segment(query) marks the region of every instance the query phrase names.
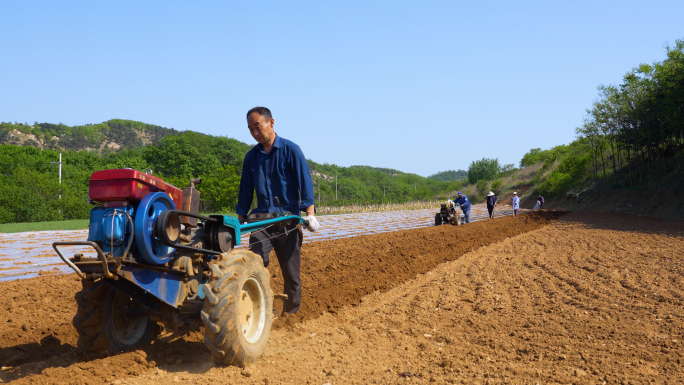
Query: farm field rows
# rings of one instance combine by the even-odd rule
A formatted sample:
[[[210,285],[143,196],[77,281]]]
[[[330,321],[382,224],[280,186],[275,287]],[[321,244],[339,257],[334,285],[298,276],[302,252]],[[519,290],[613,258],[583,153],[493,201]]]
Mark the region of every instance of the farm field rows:
[[[57,255],[51,245],[54,241],[82,241],[87,239],[89,230],[73,230],[69,231],[44,231],[0,234],[0,281],[34,277],[42,275],[68,273],[73,272]],[[320,231],[306,234],[304,241],[305,243],[350,237],[362,234],[370,234],[425,227],[434,225],[434,214],[440,209],[436,208],[432,210],[394,211],[318,216],[321,227]],[[63,247],[65,257],[70,257],[75,253],[82,253],[87,256],[96,256],[92,249],[80,247]],[[474,205],[471,211],[472,220],[475,221],[487,218],[486,206],[482,205]],[[512,215],[512,211],[503,206],[495,212],[496,217]],[[244,234],[241,240],[242,245],[248,244],[249,234]]]
[[[0,366],[0,380],[21,383],[76,383],[154,384],[181,383],[264,384],[293,383],[329,384],[406,383],[680,383],[684,377],[684,265],[684,223],[609,214],[543,212],[476,222],[466,226],[437,226],[312,242],[303,246],[303,308],[297,315],[276,320],[265,355],[259,363],[243,368],[214,366],[204,345],[201,327],[182,336],[165,333],[148,348],[100,359],[88,358],[75,347],[77,336],[70,322],[76,307],[73,297],[81,285],[74,275],[53,275],[0,283]],[[282,285],[277,266],[271,265],[272,285],[277,293]]]

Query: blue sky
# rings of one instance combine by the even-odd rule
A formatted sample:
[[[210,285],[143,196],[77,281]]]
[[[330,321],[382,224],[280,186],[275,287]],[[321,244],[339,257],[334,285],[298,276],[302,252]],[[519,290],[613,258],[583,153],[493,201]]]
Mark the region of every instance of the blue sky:
[[[102,122],[113,118],[130,119],[161,126],[230,137],[254,145],[246,127],[245,112],[256,104],[272,109],[278,134],[299,144],[307,157],[319,163],[388,167],[425,176],[449,169],[467,169],[471,161],[485,157],[516,164],[530,148],[548,148],[572,141],[586,111],[597,98],[598,84],[620,84],[623,74],[639,64],[663,60],[667,46],[684,37],[684,2],[588,1],[564,2],[532,1],[432,2],[428,1],[194,2],[167,1],[65,2],[0,0],[0,121],[64,123],[70,125]]]

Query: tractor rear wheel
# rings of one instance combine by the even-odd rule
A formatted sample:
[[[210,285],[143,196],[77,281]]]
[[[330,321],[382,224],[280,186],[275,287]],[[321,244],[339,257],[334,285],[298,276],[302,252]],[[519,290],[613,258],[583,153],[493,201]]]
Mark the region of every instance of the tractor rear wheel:
[[[441,215],[442,214],[439,213],[435,214],[435,226],[437,226],[442,224],[442,220]]]
[[[97,281],[89,280],[82,280],[82,290],[75,295],[78,306],[78,310],[73,319],[73,324],[79,334],[78,344],[79,348],[98,355],[112,354],[147,345],[156,337],[160,330],[159,325],[149,319],[148,311],[141,303],[134,301],[122,292],[110,286],[101,279]]]
[[[221,254],[221,262],[211,265],[212,275],[207,283],[202,286],[205,296],[201,317],[205,326],[205,344],[210,349],[215,360],[218,364],[243,366],[257,361],[262,355],[267,345],[273,320],[273,295],[270,285],[270,279],[261,257],[244,249]]]

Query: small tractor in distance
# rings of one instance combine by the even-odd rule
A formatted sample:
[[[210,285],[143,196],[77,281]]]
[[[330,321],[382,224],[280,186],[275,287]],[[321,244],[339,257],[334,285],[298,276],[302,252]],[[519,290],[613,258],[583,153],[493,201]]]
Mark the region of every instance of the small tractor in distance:
[[[445,203],[442,203],[439,212],[435,214],[435,226],[441,225],[445,223],[449,223],[453,224],[460,225],[465,223],[465,217],[463,214],[456,212],[456,206],[453,201],[449,200]]]
[[[160,333],[160,322],[170,331],[182,331],[192,324],[203,323],[205,328],[205,344],[219,364],[243,366],[260,358],[267,344],[273,319],[273,298],[268,271],[264,267],[261,257],[247,250],[233,250],[234,246],[240,244],[243,233],[292,222],[309,225],[302,217],[281,212],[271,215],[265,220],[242,224],[235,217],[221,215],[199,216],[199,191],[194,187],[202,180],[194,179],[182,191],[155,176],[132,169],[115,169],[93,172],[89,184],[89,197],[94,206],[90,213],[88,241],[54,242],[53,247],[62,260],[73,269],[82,281],[82,290],[75,295],[78,307],[73,323],[79,335],[78,347],[96,355],[111,354],[148,345]],[[89,246],[97,253],[96,257],[85,257],[80,253],[67,260],[60,247]]]

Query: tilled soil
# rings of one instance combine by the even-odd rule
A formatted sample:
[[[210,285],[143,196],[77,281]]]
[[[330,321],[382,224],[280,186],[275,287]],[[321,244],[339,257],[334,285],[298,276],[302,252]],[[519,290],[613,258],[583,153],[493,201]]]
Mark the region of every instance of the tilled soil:
[[[89,358],[75,348],[77,336],[70,322],[76,307],[73,297],[81,283],[71,274],[0,283],[0,350],[1,380],[22,383],[248,383],[423,383],[681,383],[684,373],[684,282],[682,260],[684,253],[684,223],[607,214],[575,213],[559,217],[558,213],[535,213],[512,218],[500,218],[457,227],[450,225],[306,244],[303,248],[304,307],[296,316],[277,319],[264,359],[246,368],[215,367],[203,345],[201,328],[182,336],[165,334],[148,348],[101,359]],[[280,292],[281,279],[276,265],[271,267],[274,289]]]
[[[480,247],[541,227],[564,213],[558,212],[535,213],[511,217],[480,221],[460,226],[448,224],[441,226],[312,243],[303,245],[302,258],[303,307],[292,320],[288,319],[286,323],[298,322],[319,316],[325,312],[335,313],[347,305],[356,306],[364,296],[379,290],[385,291],[419,274],[423,274],[441,263],[453,260]],[[275,254],[270,259],[272,263],[269,267],[275,292],[282,291],[282,278]],[[276,321],[275,328],[281,324]]]

